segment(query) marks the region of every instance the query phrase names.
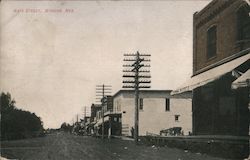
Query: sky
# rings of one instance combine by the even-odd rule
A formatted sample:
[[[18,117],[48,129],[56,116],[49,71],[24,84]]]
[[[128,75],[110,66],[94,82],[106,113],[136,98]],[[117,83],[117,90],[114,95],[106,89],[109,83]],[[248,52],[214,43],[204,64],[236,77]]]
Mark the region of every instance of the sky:
[[[96,85],[106,84],[111,85],[113,94],[122,89],[123,54],[139,52],[143,54],[151,54],[151,89],[175,89],[192,75],[192,23],[193,13],[200,10],[210,2],[210,0],[196,1],[198,0],[180,1],[164,1],[1,1],[1,24],[0,80],[0,92],[9,92],[15,100],[18,108],[36,113],[42,120],[45,128],[58,128],[64,122],[71,123],[76,120],[77,113],[80,119],[83,115],[85,105],[89,114],[91,104],[96,102]]]

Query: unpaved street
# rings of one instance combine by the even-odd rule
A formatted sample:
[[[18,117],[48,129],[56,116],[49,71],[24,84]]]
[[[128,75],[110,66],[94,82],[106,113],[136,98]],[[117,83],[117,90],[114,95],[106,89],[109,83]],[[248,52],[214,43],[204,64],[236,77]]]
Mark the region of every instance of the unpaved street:
[[[161,160],[165,159],[170,160],[221,160],[221,159],[212,157],[198,153],[191,153],[187,151],[165,147],[157,148],[159,147],[141,145],[137,146],[132,141],[116,139],[102,141],[101,139],[90,137],[77,136],[65,133],[60,132],[55,134],[47,135],[46,137],[23,140],[12,141],[6,142],[2,142],[1,147],[1,152],[2,156],[11,159],[21,159],[44,160],[50,159],[53,160],[135,160]]]

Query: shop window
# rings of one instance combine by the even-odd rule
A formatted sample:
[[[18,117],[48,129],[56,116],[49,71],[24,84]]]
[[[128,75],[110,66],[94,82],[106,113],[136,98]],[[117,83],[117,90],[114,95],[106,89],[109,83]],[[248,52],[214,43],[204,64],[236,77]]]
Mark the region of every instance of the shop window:
[[[217,46],[217,28],[218,27],[214,26],[210,28],[209,28],[207,32],[207,59],[209,59],[216,56]]]
[[[167,98],[165,100],[165,111],[170,111],[170,100],[171,99]]]
[[[238,11],[237,12],[237,24],[238,36],[238,40],[243,40],[250,39],[250,17],[249,15],[250,11],[250,7],[247,5],[243,5],[245,6],[240,7]]]

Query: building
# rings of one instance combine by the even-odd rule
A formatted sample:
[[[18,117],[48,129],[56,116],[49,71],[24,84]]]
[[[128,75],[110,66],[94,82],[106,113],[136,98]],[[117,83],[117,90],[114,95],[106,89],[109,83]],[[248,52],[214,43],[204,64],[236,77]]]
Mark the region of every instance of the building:
[[[102,126],[104,122],[104,135],[107,136],[112,136],[117,135],[115,136],[121,135],[121,115],[122,114],[113,112],[113,97],[111,96],[107,96],[104,98],[103,105],[103,110],[101,109],[96,111],[96,117],[93,119],[97,120],[95,122],[94,129],[97,135],[102,135]],[[104,112],[103,114],[101,113]]]
[[[242,87],[236,90],[232,90],[232,83],[240,77],[244,77],[243,81],[249,78],[250,58],[250,18],[249,16],[250,8],[246,1],[240,0],[214,0],[199,12],[196,12],[193,17],[193,74],[190,80],[171,93],[174,95],[191,91],[193,92],[193,103],[192,107],[193,113],[193,134],[198,135],[223,135],[248,136],[249,132],[249,89],[246,87]]]
[[[111,96],[106,96],[105,99],[104,108],[104,112],[111,111],[112,111],[113,107],[113,97]]]
[[[87,129],[88,134],[95,134],[96,132],[94,129],[94,125],[95,125],[97,121],[96,116],[97,118],[97,112],[101,110],[102,108],[103,107],[99,104],[92,104],[91,107],[91,111],[90,122],[86,127],[86,131]]]
[[[95,119],[97,111],[101,110],[102,108],[103,107],[99,104],[92,104],[91,107],[91,111],[90,122],[96,121],[93,119]]]
[[[139,96],[139,135],[142,136],[148,134],[155,134],[159,135],[161,130],[168,129],[174,127],[181,127],[183,132],[185,135],[189,134],[192,130],[192,112],[191,108],[192,102],[191,97],[191,93],[182,94],[181,96],[170,96],[170,90],[141,90]],[[114,102],[113,113],[120,113],[121,115],[122,135],[127,136],[132,136],[133,132],[134,124],[135,104],[134,91],[130,90],[120,90],[113,96]]]

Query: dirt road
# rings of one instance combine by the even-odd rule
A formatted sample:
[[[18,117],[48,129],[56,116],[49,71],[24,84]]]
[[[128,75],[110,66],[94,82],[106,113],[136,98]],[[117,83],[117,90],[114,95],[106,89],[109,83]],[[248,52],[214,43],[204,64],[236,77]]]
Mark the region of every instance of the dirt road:
[[[164,160],[162,159],[171,160],[221,160],[223,159],[216,158],[201,154],[197,153],[191,153],[187,151],[165,147],[160,148],[152,146],[136,145],[131,141],[116,139],[101,141],[103,140],[91,137],[77,136],[60,132],[55,134],[47,135],[46,137],[30,139],[6,142],[2,142],[1,151],[2,156],[10,159],[14,159],[43,160]]]

